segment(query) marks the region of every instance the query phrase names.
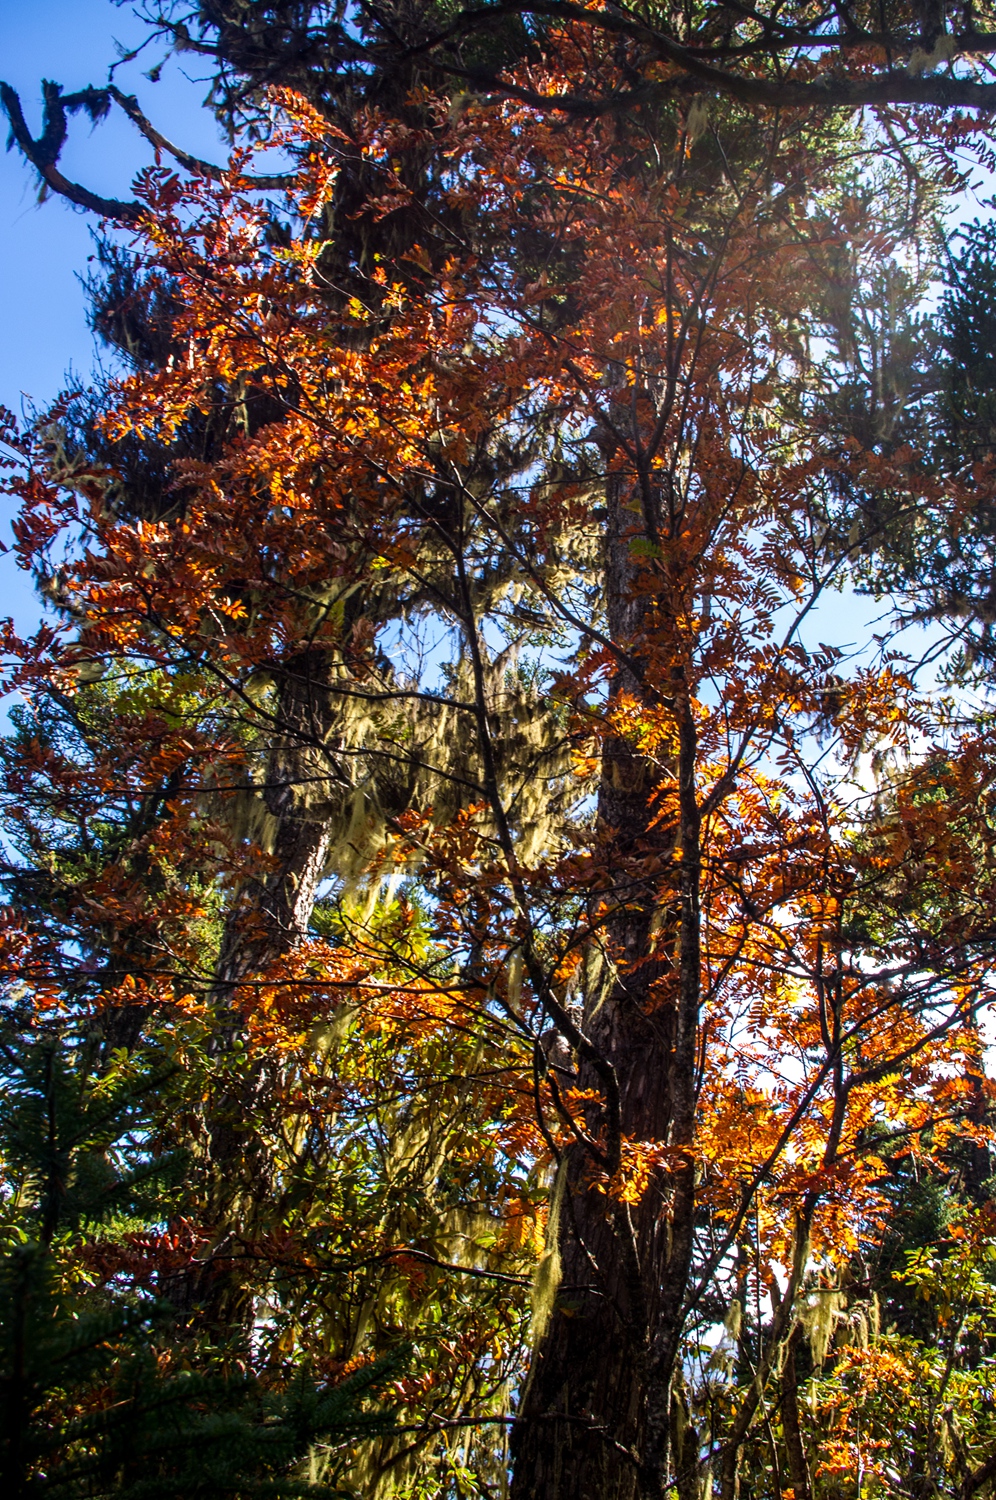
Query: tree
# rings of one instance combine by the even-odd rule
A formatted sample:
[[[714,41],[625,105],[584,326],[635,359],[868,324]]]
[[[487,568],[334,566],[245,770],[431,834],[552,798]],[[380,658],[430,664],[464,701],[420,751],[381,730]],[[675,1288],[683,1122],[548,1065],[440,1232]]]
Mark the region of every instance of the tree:
[[[391,1428],[390,1415],[370,1403],[398,1367],[387,1360],[335,1381],[290,1360],[268,1360],[261,1369],[238,1368],[231,1349],[174,1326],[169,1306],[121,1274],[143,1241],[163,1241],[156,1222],[174,1199],[182,1163],[160,1150],[156,1115],[177,1098],[171,1087],[179,1072],[164,1035],[158,1048],[120,1049],[102,1070],[93,1066],[91,1039],[75,1024],[31,1004],[7,1006],[3,1019],[4,1103],[0,1116],[5,1188],[0,1266],[0,1465],[6,1493],[17,1497],[50,1494],[70,1496],[302,1493],[315,1444],[341,1447],[361,1436]]]
[[[288,1256],[273,1237],[281,1221],[307,1246],[307,1218],[269,1217],[274,1183],[293,1205],[318,1135],[327,1154],[348,1139],[328,1116],[325,1035],[338,1036],[334,1115],[359,1081],[379,1102],[383,1152],[357,1169],[398,1202],[397,1160],[419,1159],[401,1194],[445,1207],[435,1243],[402,1241],[389,1214],[345,1258],[352,1273],[367,1254],[433,1266],[510,1288],[522,1272],[541,1170],[558,1163],[534,1296],[534,1359],[517,1414],[513,1494],[655,1496],[672,1477],[689,1496],[711,1470],[731,1497],[787,1350],[795,1360],[808,1279],[877,1234],[884,1128],[922,1151],[955,1128],[959,1061],[975,1056],[974,1014],[987,996],[992,864],[987,732],[946,742],[897,663],[850,673],[832,652],[804,649],[798,626],[846,559],[841,523],[854,486],[945,500],[908,455],[838,441],[807,421],[801,329],[824,304],[836,249],[880,228],[856,217],[841,163],[868,148],[861,134],[728,112],[721,131],[563,130],[527,103],[466,105],[424,97],[414,124],[368,112],[345,143],[322,115],[285,96],[297,161],[279,241],[244,169],[183,183],[162,170],[144,178],[146,253],[173,295],[172,360],[123,381],[100,416],[107,467],[41,433],[19,533],[26,560],[83,529],[57,580],[72,626],[19,653],[25,688],[99,700],[95,662],[142,683],[129,743],[141,796],[175,770],[156,835],[158,866],[207,873],[225,916],[197,947],[183,918],[128,951],[127,970],[149,1010],[168,1016],[192,993],[218,1046],[200,1196],[218,1265],[252,1251],[206,1314],[244,1329]],[[408,163],[423,157],[428,117],[444,214],[401,261],[354,267],[352,296],[325,295],[327,245],[313,218],[360,156],[372,213],[422,218]],[[205,456],[172,459],[174,506],[145,519],[115,505],[114,443],[161,446],[212,409],[218,390],[237,391],[246,413]],[[904,776],[855,831],[826,742],[846,761],[883,737],[908,756]],[[528,73],[547,92],[593,61],[583,33],[567,30],[560,59]],[[725,1316],[740,1391],[693,1370]],[[110,928],[161,918],[161,897],[143,870]],[[463,1221],[461,1252],[444,1253],[445,1238],[488,1190],[504,1204],[498,1235]],[[445,1421],[486,1420],[489,1352],[480,1337],[469,1362],[483,1391]],[[105,783],[121,760],[118,730],[88,748]],[[786,1473],[805,1474],[799,1422],[781,1435]],[[620,63],[598,55],[596,86],[619,88]],[[309,932],[310,909],[329,870],[339,881]],[[41,769],[59,797],[68,772],[45,758]],[[355,1198],[336,1217],[347,1238],[359,1220]],[[939,738],[931,756],[914,755],[915,733]]]
[[[520,1168],[521,1149],[494,1161],[517,1122],[502,1125],[505,1075],[480,1043],[448,1031],[445,998],[427,1009],[412,992],[363,983],[364,964],[335,951],[335,913],[328,913],[299,970],[303,992],[288,1011],[285,987],[269,994],[253,973],[242,988],[252,1016],[218,1047],[220,1025],[202,1003],[225,932],[215,879],[224,879],[230,832],[189,802],[173,756],[232,768],[217,722],[208,721],[195,678],[140,673],[135,665],[62,692],[49,680],[6,749],[20,816],[9,824],[24,859],[5,873],[11,896],[4,973],[23,1028],[11,1037],[8,1085],[45,1045],[52,1015],[71,1015],[60,1057],[63,1094],[93,1096],[110,1152],[136,1153],[146,1180],[145,1214],[113,1218],[90,1205],[59,1248],[59,1276],[89,1293],[69,1304],[33,1294],[42,1324],[51,1315],[56,1343],[93,1326],[93,1346],[74,1345],[80,1366],[69,1389],[40,1386],[42,1449],[75,1455],[74,1401],[90,1402],[99,1447],[94,1461],[114,1494],[138,1464],[163,1492],[190,1493],[195,1484],[244,1492],[263,1482],[304,1485],[307,1473],[334,1487],[349,1476],[367,1493],[418,1456],[418,1435],[356,1405],[391,1379],[392,1400],[416,1402],[429,1439],[472,1436],[448,1411],[470,1403],[484,1421],[503,1396],[507,1366],[518,1357],[517,1308],[529,1286],[515,1263],[529,1256],[533,1220],[543,1192]],[[268,1200],[248,1201],[243,1178],[219,1205],[215,1143],[219,1100],[238,1139],[248,1132],[232,1111],[251,1093],[256,1111],[249,1136],[266,1149]],[[33,1138],[23,1162],[5,1151],[5,1181],[18,1207],[14,1228],[30,1223],[36,1159],[50,1146]],[[151,1062],[158,1075],[144,1088],[141,1113],[101,1113],[121,1083]],[[468,1262],[467,1246],[480,1240],[504,1247],[513,1264],[494,1276]],[[61,1182],[73,1182],[91,1146],[72,1129],[56,1171]],[[525,1212],[498,1217],[487,1206],[511,1191]],[[50,1339],[35,1340],[44,1381],[51,1377]],[[125,728],[154,760],[128,755]],[[406,953],[418,951],[418,933],[404,923]],[[256,845],[246,852],[257,870],[267,861]],[[359,1438],[383,1432],[382,1451]],[[479,1076],[480,1099],[468,1099],[468,1084]],[[24,1462],[37,1483],[38,1451]],[[345,1010],[322,1022],[345,994]]]
[[[590,7],[567,0],[525,0],[459,7],[428,3],[406,5],[318,0],[202,0],[194,8],[171,2],[144,6],[153,39],[172,49],[205,57],[216,70],[215,90],[220,110],[231,121],[257,110],[261,90],[274,85],[292,86],[341,125],[360,100],[402,110],[419,86],[512,99],[581,120],[633,109],[726,98],[757,108],[857,109],[908,105],[990,111],[996,101],[986,70],[994,45],[991,14],[985,6],[966,13],[941,6],[851,3],[837,6],[831,15],[809,5],[753,7],[743,10],[712,0],[679,10],[618,4]],[[32,137],[15,93],[6,85],[2,97],[16,142],[50,188],[91,209],[134,221],[137,204],[105,199],[64,177],[57,164],[66,137],[66,110],[103,114],[115,101],[160,148],[175,150],[117,89],[88,88],[63,98],[56,84],[45,84],[46,120],[40,137]],[[517,70],[542,58],[564,29],[573,28],[595,52],[611,48],[619,65],[618,76],[537,80]],[[180,151],[182,165],[204,166]]]

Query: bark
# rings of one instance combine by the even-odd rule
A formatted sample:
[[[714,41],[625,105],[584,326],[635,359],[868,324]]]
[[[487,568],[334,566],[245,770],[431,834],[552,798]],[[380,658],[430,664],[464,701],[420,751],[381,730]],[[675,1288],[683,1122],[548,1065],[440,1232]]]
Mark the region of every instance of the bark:
[[[968,1500],[982,1488],[996,1479],[996,1453],[992,1457],[965,1479],[961,1488],[962,1500]]]
[[[740,1480],[743,1448],[741,1443],[738,1442],[729,1446],[724,1454],[722,1463],[720,1495],[722,1500],[738,1500],[740,1492]]]
[[[324,748],[332,724],[327,665],[318,652],[306,652],[286,664],[278,707],[279,732],[270,754],[263,800],[275,824],[270,870],[245,882],[227,919],[218,960],[213,997],[217,1020],[213,1043],[216,1054],[236,1055],[246,1027],[237,1002],[239,986],[270,968],[304,940],[330,851],[331,825],[327,799],[314,795],[331,771]],[[222,1084],[205,1105],[199,1217],[211,1234],[213,1248],[206,1264],[179,1278],[168,1294],[187,1310],[197,1305],[209,1323],[247,1325],[253,1316],[248,1278],[239,1272],[239,1259],[279,1193],[273,1160],[260,1127],[280,1064],[267,1058],[248,1060],[241,1071],[230,1065],[221,1071]]]
[[[513,1500],[624,1500],[659,1494],[666,1462],[671,1416],[670,1389],[691,1247],[691,1168],[656,1172],[639,1203],[625,1206],[593,1183],[593,1154],[581,1141],[567,1152],[568,1185],[560,1228],[564,1288],[534,1359],[513,1440]],[[655,826],[655,793],[675,772],[642,755],[627,738],[611,737],[604,746],[599,811],[613,909],[603,927],[618,970],[607,995],[590,994],[583,1026],[599,1061],[579,1059],[579,1087],[602,1091],[606,1103],[584,1121],[588,1133],[602,1142],[607,1172],[617,1167],[620,1136],[640,1142],[679,1144],[690,1142],[699,966],[697,809],[694,794],[694,731],[683,683],[677,680],[675,702],[683,737],[680,776],[686,784],[681,829]],[[643,693],[637,659],[649,614],[646,594],[634,592],[635,568],[629,548],[637,517],[610,488],[606,572],[610,633],[627,654],[613,684],[613,696]],[[618,1082],[618,1116],[614,1116],[598,1063],[610,1065]],[[675,839],[683,846],[681,891],[674,890]]]
[[[810,1194],[804,1202],[795,1230],[792,1264],[787,1288],[781,1299],[776,1301],[771,1327],[763,1348],[758,1357],[753,1379],[738,1397],[735,1419],[726,1438],[721,1487],[721,1500],[737,1500],[740,1486],[740,1462],[743,1445],[751,1430],[759,1409],[763,1409],[763,1398],[787,1340],[795,1335],[798,1325],[794,1323],[796,1297],[802,1281],[808,1259],[811,1222],[816,1203],[815,1195]],[[837,1143],[832,1127],[827,1152],[835,1153]],[[794,1350],[791,1345],[785,1352],[786,1363],[794,1358]]]
[[[970,1058],[965,1069],[967,1088],[966,1115],[972,1134],[965,1143],[965,1155],[964,1178],[966,1191],[977,1206],[985,1204],[990,1199],[989,1182],[992,1172],[992,1163],[990,1149],[985,1137],[991,1125],[991,1110],[985,1084],[986,1077],[982,1043],[977,1027],[973,1025],[976,1044],[975,1055]]]
[[[811,1500],[811,1483],[802,1432],[798,1400],[797,1354],[803,1340],[803,1328],[797,1322],[788,1343],[782,1375],[781,1410],[788,1470],[795,1500]]]
[[[678,1500],[699,1500],[700,1488],[700,1435],[692,1420],[682,1377],[679,1369],[675,1375],[671,1409],[671,1445],[676,1489]]]

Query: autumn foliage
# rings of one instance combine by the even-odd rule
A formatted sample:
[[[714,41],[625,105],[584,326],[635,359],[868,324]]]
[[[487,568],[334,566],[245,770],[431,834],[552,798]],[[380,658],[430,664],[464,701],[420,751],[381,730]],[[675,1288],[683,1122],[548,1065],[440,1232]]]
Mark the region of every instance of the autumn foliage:
[[[861,349],[861,267],[905,264],[921,199],[955,186],[955,151],[973,148],[971,123],[819,119],[729,102],[569,124],[531,103],[585,75],[607,93],[626,81],[612,45],[570,22],[505,99],[413,91],[401,114],[362,108],[346,131],[293,92],[274,92],[269,142],[292,164],[279,198],[252,185],[253,149],[240,146],[220,181],[159,165],[142,176],[117,315],[154,299],[167,330],[161,358],[138,358],[92,400],[79,390],[26,432],[8,428],[19,560],[43,579],[52,609],[33,640],[7,633],[8,684],[22,695],[7,753],[6,1053],[27,1115],[49,1102],[49,1176],[13,1151],[3,1217],[38,1259],[4,1292],[15,1321],[24,1277],[44,1274],[52,1317],[114,1317],[75,1382],[25,1375],[19,1421],[61,1441],[7,1448],[18,1492],[198,1493],[180,1458],[212,1411],[229,1413],[210,1492],[436,1496],[605,1497],[981,1493],[996,1471],[996,1440],[982,1369],[995,1337],[987,1160],[992,1104],[979,1020],[991,998],[996,879],[993,724],[920,680],[897,646],[850,656],[819,639],[822,602],[899,533],[959,524],[993,493],[990,457],[940,455],[917,435],[870,433],[840,416]],[[904,1205],[921,1177],[963,1196],[939,1243],[902,1243]],[[167,1452],[156,1420],[106,1457],[98,1414],[130,1401],[186,1413]],[[180,1369],[205,1384],[193,1403],[173,1391]]]

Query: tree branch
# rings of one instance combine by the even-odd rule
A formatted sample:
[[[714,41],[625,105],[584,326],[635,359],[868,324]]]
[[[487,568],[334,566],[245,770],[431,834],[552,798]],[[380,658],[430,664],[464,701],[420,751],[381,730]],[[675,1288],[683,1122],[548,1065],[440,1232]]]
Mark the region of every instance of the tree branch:
[[[42,134],[35,140],[28,128],[17,92],[5,82],[0,82],[0,100],[10,126],[9,149],[14,143],[38,172],[46,186],[75,204],[117,222],[134,225],[138,223],[145,209],[137,202],[105,198],[66,178],[58,169],[57,162],[67,135],[67,114],[83,108],[94,122],[105,116],[108,109],[108,91],[89,88],[72,95],[63,96],[61,86],[46,80],[43,84],[44,109]]]
[[[226,169],[208,162],[187,152],[173,143],[154,127],[142,111],[135,96],[124,94],[112,84],[106,92],[120,107],[140,132],[157,150],[166,152],[191,173],[219,182],[226,174]],[[249,175],[239,174],[241,180],[252,189],[279,190],[291,187],[297,179],[294,173],[270,175]]]
[[[139,107],[137,99],[112,85],[102,89],[91,87],[64,96],[60,85],[46,80],[42,84],[44,105],[42,134],[34,139],[25,119],[19,95],[8,83],[0,83],[0,101],[10,126],[8,149],[15,144],[41,177],[46,187],[85,209],[122,224],[136,225],[146,211],[140,202],[106,198],[65,177],[57,165],[68,134],[67,115],[83,110],[95,124],[107,116],[112,102],[117,104],[156,151],[168,153],[185,170],[213,181],[221,181],[227,170],[185,151],[159,132]],[[238,175],[245,188],[253,190],[283,190],[295,183],[294,173],[269,175]]]

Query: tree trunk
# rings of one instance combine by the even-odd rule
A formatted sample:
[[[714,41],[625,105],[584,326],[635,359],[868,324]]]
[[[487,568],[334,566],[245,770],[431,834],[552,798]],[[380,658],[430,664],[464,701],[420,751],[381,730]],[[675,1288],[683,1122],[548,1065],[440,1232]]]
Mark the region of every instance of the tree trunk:
[[[782,1375],[782,1421],[789,1474],[795,1500],[810,1500],[811,1492],[810,1478],[801,1425],[798,1396],[797,1354],[803,1339],[802,1324],[796,1323],[788,1343]]]
[[[305,652],[286,664],[279,702],[279,733],[270,755],[263,798],[275,828],[272,838],[273,866],[265,875],[245,882],[225,924],[213,991],[217,1017],[214,1050],[236,1057],[246,1028],[244,1016],[233,1003],[240,984],[263,973],[304,940],[329,855],[331,827],[326,798],[317,796],[318,788],[331,777],[324,746],[331,726],[328,664],[318,652]],[[271,1156],[259,1127],[279,1064],[270,1058],[246,1058],[244,1066],[223,1069],[221,1087],[204,1105],[204,1154],[198,1215],[211,1234],[213,1248],[206,1264],[179,1277],[169,1293],[176,1303],[189,1309],[196,1305],[208,1323],[249,1325],[253,1309],[247,1278],[239,1271],[239,1254],[271,1207],[277,1191]],[[319,806],[310,810],[309,797]]]
[[[671,1416],[671,1445],[676,1489],[678,1500],[700,1500],[700,1435],[692,1419],[680,1367],[675,1372],[672,1395]]]
[[[513,1438],[513,1500],[626,1500],[659,1494],[671,1426],[670,1387],[691,1245],[687,1173],[656,1169],[639,1201],[629,1206],[593,1182],[593,1154],[580,1142],[567,1151],[567,1188],[560,1225],[562,1289],[534,1359]],[[583,1027],[600,1059],[614,1069],[619,1098],[616,1119],[598,1063],[579,1059],[578,1087],[603,1094],[602,1106],[587,1113],[586,1132],[601,1142],[609,1174],[618,1169],[619,1138],[650,1146],[687,1144],[694,1063],[694,1013],[690,1053],[686,987],[691,984],[692,1013],[697,1009],[699,955],[697,937],[697,821],[694,809],[694,729],[678,678],[674,711],[684,727],[680,775],[688,783],[681,829],[662,827],[656,820],[657,791],[675,772],[639,752],[630,739],[611,735],[604,746],[599,803],[602,857],[611,885],[604,898],[611,905],[602,927],[617,971],[607,993],[588,995]],[[632,662],[643,651],[650,595],[637,580],[629,543],[646,532],[615,486],[609,486],[606,576],[610,633]],[[619,666],[611,698],[645,696],[638,664]],[[681,886],[675,891],[675,863],[682,867]]]

